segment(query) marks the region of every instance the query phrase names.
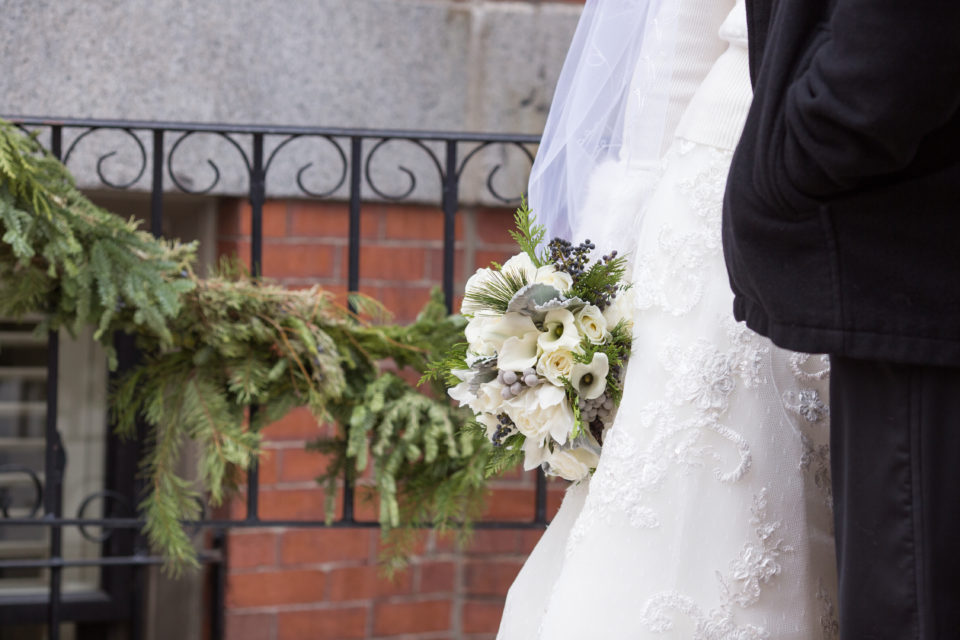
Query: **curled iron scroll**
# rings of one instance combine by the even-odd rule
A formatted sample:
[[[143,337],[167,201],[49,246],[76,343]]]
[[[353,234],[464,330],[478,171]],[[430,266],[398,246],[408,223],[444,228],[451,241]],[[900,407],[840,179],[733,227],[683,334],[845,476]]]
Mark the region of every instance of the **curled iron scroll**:
[[[26,466],[17,464],[5,464],[0,466],[0,473],[6,473],[23,474],[29,479],[34,492],[34,499],[30,507],[27,517],[32,518],[38,514],[43,504],[43,483],[36,471]],[[13,501],[7,488],[0,488],[0,513],[5,518],[10,518],[10,510],[13,506]]]
[[[402,165],[397,165],[398,169],[409,177],[409,187],[400,194],[391,195],[386,193],[378,187],[373,179],[371,171],[371,164],[374,157],[379,150],[388,143],[394,141],[403,141],[415,145],[424,151],[430,159],[437,170],[441,183],[445,177],[444,171],[435,152],[420,140],[405,138],[384,138],[373,146],[367,156],[364,167],[364,172],[368,185],[377,195],[386,200],[393,201],[400,201],[409,197],[416,190],[417,182],[414,172]]]
[[[296,134],[289,136],[274,148],[267,159],[264,168],[264,175],[268,172],[271,164],[278,153],[291,142],[298,139],[309,137],[320,138],[329,142],[337,152],[342,164],[340,176],[333,187],[324,191],[314,191],[305,186],[303,179],[304,174],[315,163],[309,162],[300,167],[296,175],[296,182],[300,190],[305,194],[312,197],[321,198],[330,196],[343,186],[346,181],[348,173],[348,163],[347,156],[340,144],[330,135],[304,135]]]
[[[199,133],[212,133],[210,132],[188,131],[177,138],[171,147],[167,157],[168,174],[175,185],[185,193],[193,195],[203,195],[209,193],[218,185],[222,174],[217,164],[211,159],[207,157],[207,163],[211,168],[214,174],[211,183],[203,189],[195,189],[186,185],[177,176],[173,168],[174,157],[181,144],[188,138]],[[252,173],[252,168],[249,157],[246,152],[238,142],[227,133],[219,132],[211,132],[215,135],[222,138],[231,144],[241,156],[248,173]]]
[[[523,143],[515,142],[485,142],[480,144],[469,152],[462,161],[457,171],[458,182],[461,178],[464,170],[469,162],[482,150],[495,145],[502,145],[506,147],[515,147],[521,150],[530,162],[532,167],[534,160],[534,155]],[[521,200],[521,196],[510,198],[501,195],[494,185],[494,179],[497,174],[503,167],[503,163],[499,163],[493,167],[487,176],[486,181],[487,188],[491,195],[497,200],[505,204],[516,204]]]
[[[99,156],[96,165],[96,172],[99,179],[103,184],[116,189],[128,189],[138,182],[143,176],[147,167],[147,152],[145,146],[138,136],[129,127],[119,129],[108,129],[112,131],[119,131],[125,133],[127,137],[133,140],[140,155],[140,163],[136,176],[129,180],[121,182],[115,182],[106,177],[104,170],[104,163],[109,159],[117,154],[119,150],[112,150]],[[63,164],[67,165],[72,154],[80,142],[92,134],[105,129],[98,127],[92,127],[81,133],[73,140],[63,155]]]
[[[85,519],[87,510],[95,500],[103,500],[105,509],[104,517],[109,518],[106,507],[109,500],[119,505],[121,513],[111,515],[125,517],[132,517],[136,514],[128,498],[122,494],[111,490],[105,490],[93,493],[87,496],[80,504],[77,511],[77,518],[81,520]],[[101,543],[109,539],[113,533],[113,529],[105,526],[99,535],[91,533],[86,525],[80,525],[78,529],[82,536],[90,542]]]

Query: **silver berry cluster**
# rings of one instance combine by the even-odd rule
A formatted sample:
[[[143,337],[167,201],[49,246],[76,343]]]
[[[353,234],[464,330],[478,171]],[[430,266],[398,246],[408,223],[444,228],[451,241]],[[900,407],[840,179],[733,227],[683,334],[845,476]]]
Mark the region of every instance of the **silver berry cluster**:
[[[526,388],[530,388],[538,386],[542,381],[536,373],[535,369],[528,368],[521,372],[506,371],[500,370],[498,374],[498,380],[503,386],[501,393],[503,399],[508,400],[518,395]]]
[[[604,394],[594,399],[590,400],[581,397],[579,405],[582,421],[588,425],[598,420],[605,425],[610,422],[614,414],[615,403],[609,395]]]

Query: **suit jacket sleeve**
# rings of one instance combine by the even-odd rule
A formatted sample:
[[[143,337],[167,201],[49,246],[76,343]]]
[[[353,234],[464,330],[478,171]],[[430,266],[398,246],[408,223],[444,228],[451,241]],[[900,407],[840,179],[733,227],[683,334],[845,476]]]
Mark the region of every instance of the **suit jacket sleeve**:
[[[960,107],[960,0],[838,0],[826,26],[828,34],[787,92],[784,107],[783,169],[791,185],[806,196],[823,197],[856,187],[865,180],[900,170],[910,163],[924,137],[946,123]]]

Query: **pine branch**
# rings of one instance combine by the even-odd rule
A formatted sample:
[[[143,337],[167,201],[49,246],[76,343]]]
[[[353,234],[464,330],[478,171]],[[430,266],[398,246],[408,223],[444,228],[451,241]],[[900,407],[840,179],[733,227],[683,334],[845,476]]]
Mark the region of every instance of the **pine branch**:
[[[516,293],[528,284],[526,276],[523,272],[511,270],[509,271],[491,271],[489,280],[485,282],[475,291],[467,292],[464,297],[466,301],[470,302],[484,310],[501,314],[506,313],[510,302]]]

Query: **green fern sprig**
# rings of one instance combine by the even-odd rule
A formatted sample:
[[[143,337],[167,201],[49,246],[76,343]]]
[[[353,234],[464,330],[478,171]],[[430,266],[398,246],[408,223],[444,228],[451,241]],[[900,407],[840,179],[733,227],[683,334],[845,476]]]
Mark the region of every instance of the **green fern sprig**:
[[[545,226],[536,223],[536,217],[530,209],[524,197],[520,206],[515,213],[514,218],[516,229],[509,232],[511,236],[523,252],[527,254],[535,266],[540,267],[545,266],[551,262],[546,254],[545,243],[546,230]]]

